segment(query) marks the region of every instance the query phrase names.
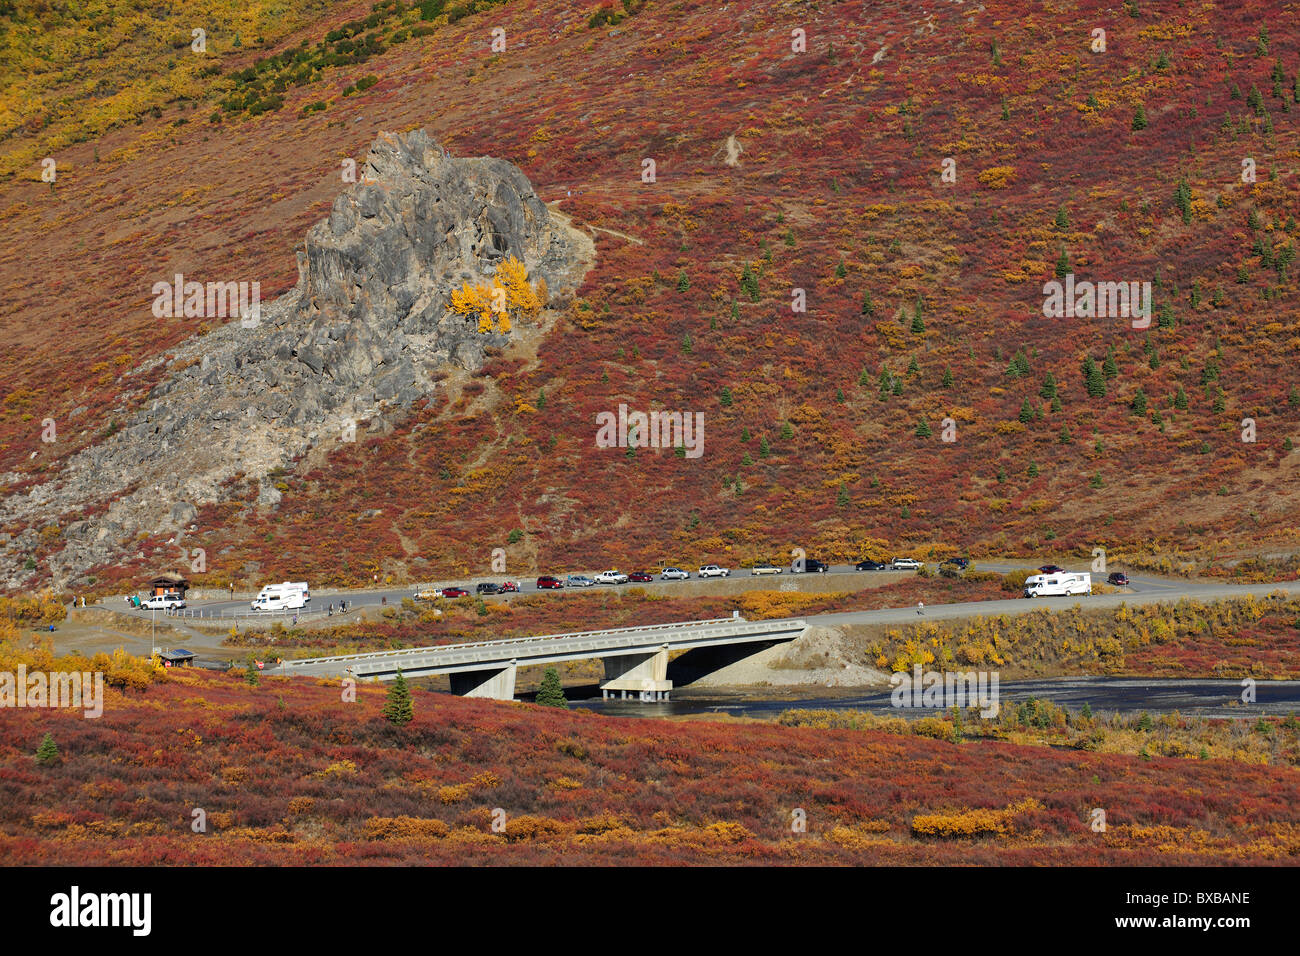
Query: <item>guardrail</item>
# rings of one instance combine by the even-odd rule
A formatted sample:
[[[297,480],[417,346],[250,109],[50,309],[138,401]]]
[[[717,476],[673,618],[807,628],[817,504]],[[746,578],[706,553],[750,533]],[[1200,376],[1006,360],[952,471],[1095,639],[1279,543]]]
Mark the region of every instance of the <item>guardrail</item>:
[[[750,622],[742,618],[723,618],[697,621],[619,628],[585,632],[573,632],[503,640],[420,647],[317,658],[285,660],[279,669],[286,670],[330,664],[383,662],[395,659],[432,658],[451,664],[496,660],[516,656],[511,652],[534,649],[545,643],[564,644],[565,648],[555,648],[561,652],[598,651],[628,646],[621,638],[645,635],[651,636],[680,634],[695,637],[760,633],[785,625],[785,629],[803,628],[807,623],[801,619],[781,619]],[[480,655],[485,650],[496,652],[489,655]]]
[[[332,615],[328,610],[264,610],[260,611],[223,609],[218,611],[201,608],[189,608],[170,610],[157,610],[157,614],[170,618],[213,621],[266,620],[290,620],[296,617],[299,623],[324,619],[333,616],[344,616],[357,609],[351,606],[348,611],[335,610]],[[152,609],[131,607],[126,613],[137,613],[142,616],[150,614]]]

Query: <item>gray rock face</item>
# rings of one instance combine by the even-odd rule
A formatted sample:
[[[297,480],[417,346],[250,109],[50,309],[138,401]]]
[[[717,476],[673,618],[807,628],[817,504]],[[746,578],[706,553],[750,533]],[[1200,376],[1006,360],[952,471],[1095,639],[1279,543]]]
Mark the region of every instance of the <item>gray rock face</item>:
[[[545,279],[553,299],[562,299],[582,281],[579,251],[565,229],[556,224],[520,170],[501,159],[452,159],[422,131],[378,136],[355,183],[337,197],[327,218],[310,229],[297,256],[299,279],[295,289],[263,308],[253,328],[237,319],[177,349],[172,374],[154,388],[117,434],[73,457],[59,477],[0,504],[0,523],[46,524],[63,512],[116,496],[105,515],[64,529],[65,549],[50,562],[56,578],[69,583],[90,566],[113,560],[141,532],[188,527],[196,515],[195,506],[223,498],[222,484],[237,475],[256,480],[317,444],[336,445],[362,420],[396,414],[433,390],[431,373],[450,364],[473,370],[484,362],[486,349],[506,344],[508,335],[478,333],[477,320],[449,312],[451,291],[489,276],[507,255],[522,260],[531,280]],[[17,586],[29,545],[21,536],[0,544],[0,579]],[[276,506],[280,494],[267,484],[258,499],[263,508]]]

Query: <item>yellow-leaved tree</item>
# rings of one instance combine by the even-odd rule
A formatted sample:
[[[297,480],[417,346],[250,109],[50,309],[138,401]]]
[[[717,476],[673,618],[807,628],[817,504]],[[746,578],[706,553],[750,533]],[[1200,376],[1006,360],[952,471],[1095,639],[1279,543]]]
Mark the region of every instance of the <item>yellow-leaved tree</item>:
[[[544,305],[546,294],[544,279],[535,286],[528,281],[526,266],[516,258],[511,256],[499,264],[490,284],[463,284],[461,288],[452,292],[451,307],[455,314],[478,317],[478,332],[483,333],[508,333],[512,327],[511,315],[535,316]]]

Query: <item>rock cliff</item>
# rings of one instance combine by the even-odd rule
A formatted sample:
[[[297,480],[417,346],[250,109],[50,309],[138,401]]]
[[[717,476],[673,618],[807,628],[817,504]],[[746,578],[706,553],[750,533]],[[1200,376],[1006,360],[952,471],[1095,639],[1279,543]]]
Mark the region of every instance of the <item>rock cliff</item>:
[[[83,570],[123,554],[139,533],[174,529],[181,535],[196,517],[196,505],[221,499],[221,484],[238,473],[257,480],[319,444],[338,442],[351,423],[398,415],[433,389],[433,373],[450,365],[473,370],[483,363],[486,349],[506,344],[507,334],[478,332],[478,320],[449,310],[451,290],[485,280],[508,255],[523,261],[530,280],[544,279],[555,302],[563,301],[581,281],[582,257],[569,229],[553,219],[519,168],[492,158],[452,158],[421,130],[404,135],[380,134],[353,184],[336,199],[328,217],[310,229],[298,257],[299,281],[292,291],[263,307],[255,324],[237,319],[177,349],[168,374],[114,436],[73,456],[58,477],[0,504],[0,523],[24,523],[29,529],[0,544],[0,574],[12,588],[29,576],[21,565],[36,544],[36,529],[72,509],[112,500],[106,515],[62,528],[64,548],[49,561],[57,586],[74,585]],[[278,501],[278,492],[263,483],[262,504]]]

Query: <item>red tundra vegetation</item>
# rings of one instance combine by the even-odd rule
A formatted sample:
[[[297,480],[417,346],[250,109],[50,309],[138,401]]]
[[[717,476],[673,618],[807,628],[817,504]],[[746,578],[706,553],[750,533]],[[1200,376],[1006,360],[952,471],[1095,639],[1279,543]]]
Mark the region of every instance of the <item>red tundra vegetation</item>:
[[[264,677],[256,687],[224,675],[119,661],[100,719],[87,719],[78,711],[5,707],[0,715],[0,859],[8,864],[77,863],[81,865],[401,863],[595,864],[644,863],[926,864],[930,863],[1147,864],[1295,863],[1300,852],[1300,778],[1293,766],[1231,760],[1136,756],[988,740],[955,743],[936,734],[762,723],[621,719],[414,691],[414,720],[399,728],[381,717],[385,689],[363,685],[350,703],[335,682]],[[2,646],[5,668],[82,669],[91,662]],[[38,763],[33,755],[48,732],[59,755]],[[1106,810],[1104,833],[1090,826],[1096,807]],[[1294,754],[1296,728],[1277,725]]]

